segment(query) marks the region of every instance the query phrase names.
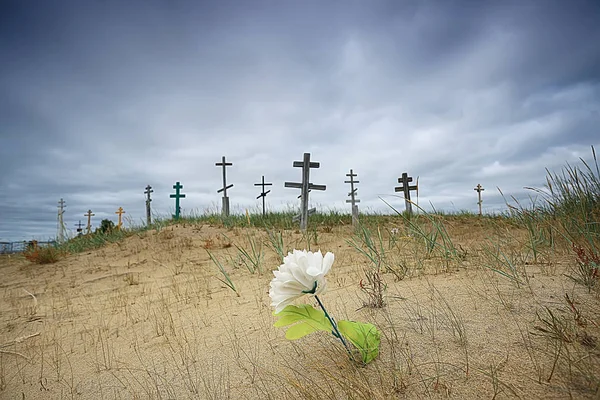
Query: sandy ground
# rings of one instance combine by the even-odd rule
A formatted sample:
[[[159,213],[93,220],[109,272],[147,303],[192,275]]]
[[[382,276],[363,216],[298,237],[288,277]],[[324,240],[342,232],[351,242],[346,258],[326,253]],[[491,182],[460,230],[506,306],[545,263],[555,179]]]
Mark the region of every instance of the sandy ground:
[[[277,253],[267,246],[266,232],[254,229],[229,229],[188,224],[142,233],[105,248],[69,256],[53,265],[35,265],[18,256],[0,257],[0,399],[94,399],[357,398],[514,398],[533,399],[596,398],[600,372],[598,295],[564,276],[576,264],[568,249],[542,248],[536,263],[527,249],[526,233],[513,227],[455,222],[446,224],[453,242],[461,249],[461,258],[449,261],[436,252],[428,258],[423,241],[400,234],[395,246],[386,253],[394,272],[384,273],[386,307],[376,309],[364,306],[368,298],[358,284],[371,267],[368,260],[347,243],[354,235],[351,227],[319,228],[310,248],[335,252],[336,260],[328,279],[329,291],[321,297],[333,317],[374,323],[382,332],[380,357],[365,367],[353,364],[333,336],[321,331],[294,342],[284,339],[285,329],[275,328],[268,293],[271,271],[279,266]],[[523,283],[519,286],[485,266],[501,267],[491,251],[492,243],[500,245],[503,253],[521,272]],[[249,236],[262,245],[261,271],[253,274],[245,267],[237,245],[249,251]],[[217,279],[223,277],[208,255],[207,249],[224,264],[240,296]],[[283,236],[286,249],[307,247],[307,239],[299,232],[285,231]],[[556,320],[554,332],[541,319],[551,320],[549,309]],[[387,249],[390,225],[382,229]],[[566,302],[565,295],[574,301],[575,309]],[[405,267],[407,276],[397,273]]]

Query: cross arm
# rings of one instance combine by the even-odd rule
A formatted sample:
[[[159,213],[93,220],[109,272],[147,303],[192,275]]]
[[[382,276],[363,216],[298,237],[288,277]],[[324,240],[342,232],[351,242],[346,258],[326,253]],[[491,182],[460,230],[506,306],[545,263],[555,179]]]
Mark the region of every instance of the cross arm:
[[[319,190],[322,191],[326,190],[326,185],[317,185],[309,183],[309,189],[315,190]]]
[[[293,167],[304,167],[304,162],[302,161],[294,161],[293,163]],[[318,162],[310,162],[309,164],[309,168],[318,168],[320,167],[320,163]]]
[[[227,189],[229,189],[235,185],[231,184],[229,185],[224,188],[219,189],[217,192],[218,193],[222,192]]]

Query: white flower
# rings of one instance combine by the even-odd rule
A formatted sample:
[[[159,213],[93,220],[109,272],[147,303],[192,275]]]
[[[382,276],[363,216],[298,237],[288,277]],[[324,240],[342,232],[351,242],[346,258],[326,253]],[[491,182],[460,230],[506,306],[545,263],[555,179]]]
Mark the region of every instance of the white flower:
[[[397,235],[399,231],[398,228],[392,228],[390,232],[391,232],[392,235]]]
[[[326,281],[324,276],[328,273],[334,261],[334,254],[328,251],[324,257],[320,251],[314,253],[306,250],[302,251],[294,249],[293,253],[289,253],[284,259],[284,263],[280,265],[277,271],[273,271],[275,278],[271,281],[269,295],[272,300],[271,305],[275,307],[275,312],[278,313],[295,300],[305,294],[312,294],[316,295],[324,292],[326,288]]]

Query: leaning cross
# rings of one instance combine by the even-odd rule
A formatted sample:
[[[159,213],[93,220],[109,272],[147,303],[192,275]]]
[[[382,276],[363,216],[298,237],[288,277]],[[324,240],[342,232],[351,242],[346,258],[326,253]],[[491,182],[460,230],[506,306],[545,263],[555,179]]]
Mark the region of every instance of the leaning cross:
[[[58,232],[57,239],[60,243],[64,241],[64,222],[63,217],[64,211],[64,207],[66,207],[65,201],[64,201],[62,197],[58,203]]]
[[[122,214],[126,213],[125,212],[122,207],[118,207],[120,208],[114,213],[117,214],[118,214],[118,223],[116,228],[120,230],[122,225]]]
[[[359,180],[354,181],[354,177],[357,177],[357,174],[354,174],[352,169],[350,169],[350,173],[345,175],[351,179],[343,182],[351,184],[351,190],[348,195],[352,198],[346,201],[346,203],[351,203],[352,209],[352,225],[355,226],[358,224],[358,205],[355,203],[359,203],[361,201],[358,199],[356,199],[356,193],[358,189],[354,187],[354,183],[355,184],[359,183]]]
[[[270,186],[273,184],[271,183],[265,183],[264,174],[262,177],[262,181],[263,182],[254,184],[254,186],[260,186],[262,187],[262,191],[260,195],[256,198],[258,199],[262,197],[263,213],[263,217],[265,216],[266,212],[265,204],[265,200],[266,196],[272,190],[269,190],[265,192],[265,186]]]
[[[174,220],[178,220],[180,215],[180,200],[181,198],[185,198],[187,196],[184,194],[180,193],[180,190],[183,189],[183,185],[181,185],[179,181],[172,187],[175,189],[175,194],[170,194],[170,198],[175,198],[175,213],[173,216]]]
[[[229,210],[230,212],[229,203],[229,198],[227,195],[227,189],[233,187],[233,184],[227,186],[226,181],[226,166],[231,166],[234,164],[226,162],[226,158],[224,155],[222,158],[222,162],[214,164],[217,166],[222,166],[223,182],[223,187],[216,192],[218,193],[223,192],[222,205],[222,213],[225,217],[229,216]]]
[[[477,203],[479,207],[479,216],[483,215],[482,214],[482,203],[481,192],[485,190],[479,183],[476,188],[473,189],[478,192],[478,203]]]
[[[151,210],[150,203],[152,200],[149,195],[153,192],[151,185],[147,185],[146,189],[143,193],[147,195],[146,204],[146,208],[147,226],[149,227],[151,224]]]
[[[410,198],[410,190],[417,190],[417,185],[409,185],[409,182],[412,182],[413,178],[409,177],[407,173],[403,173],[401,178],[398,178],[398,183],[403,184],[400,186],[395,188],[395,192],[403,192],[405,200],[406,210],[408,212],[409,216],[412,215],[412,204]]]
[[[88,218],[87,227],[87,234],[90,234],[91,232],[91,217],[96,215],[92,213],[91,209],[89,210],[88,210],[87,214],[83,214]]]
[[[300,221],[300,227],[302,230],[306,230],[308,221],[308,216],[316,211],[316,209],[308,209],[309,191],[311,190],[319,190],[323,191],[326,190],[326,185],[318,185],[310,183],[310,168],[320,168],[320,162],[310,162],[310,153],[304,153],[303,161],[293,161],[293,167],[298,167],[302,168],[302,183],[288,182],[284,182],[284,187],[293,188],[301,188],[301,207],[300,214],[295,217],[294,221]]]

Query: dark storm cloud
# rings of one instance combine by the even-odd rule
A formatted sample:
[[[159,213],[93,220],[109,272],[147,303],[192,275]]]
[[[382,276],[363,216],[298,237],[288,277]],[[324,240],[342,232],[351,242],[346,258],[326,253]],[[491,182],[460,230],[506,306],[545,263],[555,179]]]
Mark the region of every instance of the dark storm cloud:
[[[181,202],[185,213],[216,209],[220,203],[221,172],[214,164],[224,155],[235,164],[228,172],[228,181],[235,184],[230,193],[235,210],[257,207],[255,184],[263,174],[274,184],[267,200],[273,208],[295,207],[297,190],[283,189],[283,181],[299,181],[300,171],[291,164],[309,150],[322,167],[312,173],[314,183],[328,184],[326,193],[313,193],[312,202],[326,208],[347,209],[345,175],[351,167],[359,174],[361,208],[386,211],[378,195],[401,207],[402,200],[391,196],[398,177],[404,170],[420,180],[420,204],[448,210],[476,209],[473,187],[480,182],[486,189],[483,203],[489,212],[505,208],[496,187],[519,198],[528,197],[522,186],[542,186],[546,167],[553,168],[589,155],[589,145],[598,145],[600,90],[600,8],[594,1],[494,2],[431,1],[375,2],[308,2],[74,1],[40,2],[4,2],[0,11],[0,50],[4,56],[0,71],[0,239],[55,235],[57,200],[62,197],[68,202],[65,220],[70,230],[90,207],[97,219],[115,217],[114,212],[121,205],[136,223],[144,218],[143,188],[149,183],[155,188],[153,209],[162,216],[173,212],[172,185],[181,180],[187,197]]]

